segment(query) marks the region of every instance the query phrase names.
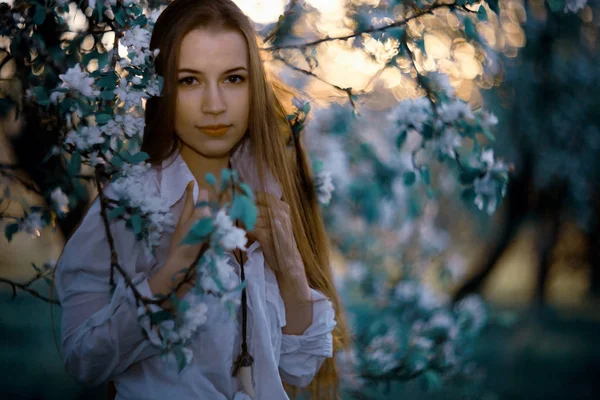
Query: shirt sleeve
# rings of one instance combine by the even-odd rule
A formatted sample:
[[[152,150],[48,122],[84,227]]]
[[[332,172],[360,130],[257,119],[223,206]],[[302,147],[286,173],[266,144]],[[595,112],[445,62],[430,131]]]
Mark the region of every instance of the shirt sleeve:
[[[311,288],[313,303],[313,318],[312,323],[302,335],[289,335],[283,334],[279,367],[282,378],[287,383],[299,387],[306,387],[317,373],[325,359],[333,356],[333,338],[332,331],[336,325],[334,308],[331,303],[323,294]]]
[[[113,271],[116,285],[112,294],[110,282],[111,254],[100,212],[100,203],[98,197],[92,204],[80,225],[68,241],[58,262],[55,274],[55,284],[57,295],[62,307],[62,348],[66,371],[82,384],[98,385],[125,371],[131,365],[160,352],[160,348],[155,346],[147,339],[141,326],[138,322],[138,308],[132,288],[128,287],[118,270]],[[122,220],[114,220],[110,225],[119,264],[126,271],[135,287],[143,296],[152,297],[147,277],[144,272],[136,273],[136,266],[152,258]]]

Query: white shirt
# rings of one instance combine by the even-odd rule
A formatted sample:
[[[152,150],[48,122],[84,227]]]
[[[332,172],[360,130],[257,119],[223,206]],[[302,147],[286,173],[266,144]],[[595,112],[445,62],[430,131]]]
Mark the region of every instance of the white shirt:
[[[117,270],[114,275],[116,286],[112,297],[110,283],[110,251],[100,213],[99,199],[95,199],[78,228],[69,240],[57,265],[55,280],[57,294],[63,309],[62,332],[62,346],[66,371],[82,383],[96,385],[114,379],[118,400],[174,398],[184,400],[206,399],[210,400],[247,399],[235,377],[231,377],[231,368],[241,349],[241,311],[238,307],[237,318],[232,318],[216,297],[208,295],[202,300],[208,305],[207,322],[189,339],[194,355],[191,363],[178,373],[176,365],[161,358],[159,348],[146,339],[137,320],[138,310],[132,290],[128,288]],[[265,262],[259,243],[255,242],[249,247],[244,268],[247,284],[248,320],[247,343],[254,358],[253,373],[255,400],[269,400],[288,399],[281,381],[300,387],[308,385],[326,358],[331,357],[333,352],[332,330],[336,325],[332,303],[313,288],[313,322],[302,335],[284,335],[281,328],[286,325],[285,308],[274,273]],[[173,228],[162,234],[155,256],[151,255],[121,219],[110,224],[120,265],[126,270],[141,295],[152,297],[148,281],[164,264]],[[195,178],[179,154],[164,162],[162,171],[154,168],[147,175],[148,185],[154,185],[162,198],[167,200],[176,222],[183,209],[185,185]],[[236,169],[253,161],[233,155],[232,160]],[[239,275],[239,264],[230,254],[230,261]],[[109,185],[105,191],[109,198],[112,194]],[[196,184],[194,197],[198,198]]]

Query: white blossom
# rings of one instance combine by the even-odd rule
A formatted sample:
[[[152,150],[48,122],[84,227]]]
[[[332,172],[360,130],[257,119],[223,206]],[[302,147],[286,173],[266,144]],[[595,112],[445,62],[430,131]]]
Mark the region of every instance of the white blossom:
[[[403,132],[412,129],[416,130],[420,132],[423,128],[423,124],[430,118],[431,109],[431,105],[428,99],[424,97],[414,99],[408,99],[401,102],[391,110],[387,117],[388,121],[396,123],[399,128],[400,132]]]
[[[102,134],[102,132],[99,127],[95,126],[82,126],[78,131],[72,130],[70,131],[65,139],[65,143],[69,144],[73,144],[76,146],[77,150],[83,152],[88,150],[91,146],[104,143],[105,139]]]
[[[443,92],[446,96],[450,97],[454,96],[455,92],[455,88],[451,85],[448,74],[438,72],[434,72],[429,75],[430,79],[431,77],[432,82],[436,89]]]
[[[149,96],[159,96],[161,93],[158,79],[153,79],[146,83],[146,91]]]
[[[128,110],[136,106],[141,106],[142,98],[146,98],[149,96],[144,91],[135,89],[131,86],[125,78],[121,78],[120,82],[118,87],[114,89],[114,93],[118,96],[121,101],[125,102],[125,109]]]
[[[133,28],[126,31],[124,36],[120,39],[122,46],[133,47],[137,49],[145,49],[149,48],[150,43],[151,35],[150,31],[139,26],[134,26]]]
[[[456,309],[459,314],[459,318],[467,318],[470,323],[470,330],[474,332],[480,331],[485,325],[487,317],[487,312],[483,300],[478,295],[471,295],[461,300],[456,306]]]
[[[453,254],[448,256],[445,262],[444,269],[449,273],[451,281],[456,282],[460,281],[465,277],[466,273],[466,263],[464,258],[459,254]]]
[[[454,318],[448,311],[444,310],[439,311],[434,313],[427,323],[429,328],[436,329],[441,329],[445,330],[448,334],[449,339],[452,340],[458,336],[459,330]]]
[[[422,309],[427,310],[433,310],[438,308],[444,305],[448,301],[447,296],[437,293],[429,286],[425,285],[421,285],[419,291],[419,295],[418,304]]]
[[[587,2],[587,0],[566,0],[565,3],[564,11],[565,13],[570,12],[575,13],[582,9],[586,6]]]
[[[94,97],[99,95],[99,90],[95,90],[93,86],[95,81],[94,78],[89,77],[88,73],[82,70],[79,64],[67,70],[66,74],[60,74],[59,77],[63,82],[61,86],[70,90],[78,91],[83,95],[89,97]]]
[[[105,124],[100,127],[100,130],[108,136],[120,136],[123,131],[121,125],[117,123],[115,119],[111,120],[110,120]]]
[[[206,304],[198,301],[194,299],[184,314],[184,322],[178,331],[180,338],[185,341],[189,340],[193,333],[195,333],[200,326],[206,323],[207,319],[207,314],[208,308]]]
[[[411,302],[417,297],[420,287],[419,283],[411,280],[407,280],[405,281],[401,281],[396,285],[394,293],[396,299],[402,302]]]
[[[383,42],[372,37],[368,35],[363,42],[364,50],[368,53],[375,57],[377,63],[384,64],[386,63],[398,54],[400,43],[399,41],[393,38],[390,38]]]
[[[367,270],[364,264],[360,261],[353,260],[348,263],[347,270],[347,274],[350,279],[354,281],[360,281],[365,278],[367,274]]]
[[[173,225],[173,218],[167,202],[161,198],[157,190],[147,183],[146,175],[150,170],[150,163],[136,165],[124,164],[122,171],[122,176],[110,185],[118,198],[126,199],[131,207],[135,208],[139,208],[142,214],[146,218],[149,225],[145,233],[147,234],[146,243],[149,247],[153,247],[157,245],[160,239],[160,235],[166,227]]]
[[[484,129],[488,129],[493,127],[493,126],[497,125],[498,121],[498,118],[492,113],[487,111],[483,111],[481,117],[481,125]]]
[[[64,214],[68,213],[69,209],[69,198],[60,188],[56,188],[51,194],[51,199],[54,204],[56,211],[60,214]]]
[[[384,372],[390,370],[397,365],[396,354],[399,349],[399,342],[396,336],[394,329],[390,329],[383,335],[375,336],[368,345],[365,352],[368,360],[377,364]]]
[[[441,136],[437,138],[428,141],[426,145],[428,149],[437,153],[448,157],[454,159],[456,158],[456,149],[462,145],[462,138],[454,127],[443,127],[443,129]]]
[[[200,280],[200,286],[205,292],[218,293],[231,290],[236,286],[237,280],[237,276],[232,266],[228,263],[228,259],[214,254],[210,249],[206,252],[202,263],[199,268]]]
[[[31,235],[37,236],[41,236],[41,231],[44,226],[44,222],[41,213],[37,212],[31,212],[20,224],[20,229],[26,232]]]
[[[217,229],[216,234],[222,247],[227,251],[239,248],[244,251],[248,249],[245,248],[247,241],[246,232],[242,229],[235,227],[230,217],[226,213],[224,207],[218,211],[214,221]]]
[[[99,164],[104,164],[105,162],[99,155],[99,151],[97,150],[88,155],[88,160],[89,164],[93,167],[94,167]]]
[[[327,171],[322,171],[315,175],[315,184],[317,192],[318,199],[320,203],[324,205],[328,205],[331,200],[334,187],[332,180],[331,174]]]
[[[457,99],[451,102],[445,102],[440,105],[437,110],[438,115],[441,120],[445,123],[452,123],[458,120],[469,120],[474,119],[474,115],[470,105],[462,100]]]
[[[186,365],[190,364],[193,359],[193,351],[187,347],[182,348],[182,350],[185,357],[186,363]]]

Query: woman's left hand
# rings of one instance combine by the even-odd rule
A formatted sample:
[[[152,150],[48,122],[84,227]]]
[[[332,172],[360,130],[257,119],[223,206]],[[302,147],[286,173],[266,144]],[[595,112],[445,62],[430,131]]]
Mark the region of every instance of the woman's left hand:
[[[254,230],[248,232],[249,239],[257,240],[261,245],[262,251],[266,261],[271,269],[278,275],[282,272],[284,268],[289,268],[302,269],[298,271],[285,271],[287,276],[290,272],[304,274],[304,269],[293,231],[289,205],[272,194],[265,192],[257,192],[255,196],[257,208],[257,218]],[[273,243],[268,233],[267,215],[267,209],[270,209],[273,216]],[[285,265],[278,265],[277,260],[281,262],[286,262]]]
[[[300,335],[312,324],[312,296],[305,270],[303,261],[297,246],[293,231],[289,205],[274,195],[264,192],[258,192],[256,196],[256,203],[258,210],[257,220],[254,230],[248,233],[249,238],[259,241],[266,262],[276,275],[286,311],[286,325],[282,330],[284,334]],[[273,217],[273,243],[268,233],[267,209],[271,210]],[[285,265],[278,264],[277,259]]]

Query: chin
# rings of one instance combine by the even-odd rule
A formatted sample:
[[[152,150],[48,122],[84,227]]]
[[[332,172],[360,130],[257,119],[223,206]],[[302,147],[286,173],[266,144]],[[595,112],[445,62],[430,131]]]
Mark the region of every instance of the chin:
[[[228,156],[232,151],[236,144],[230,141],[224,140],[212,140],[207,143],[197,144],[188,144],[185,146],[192,150],[199,155],[206,158],[220,158]]]

